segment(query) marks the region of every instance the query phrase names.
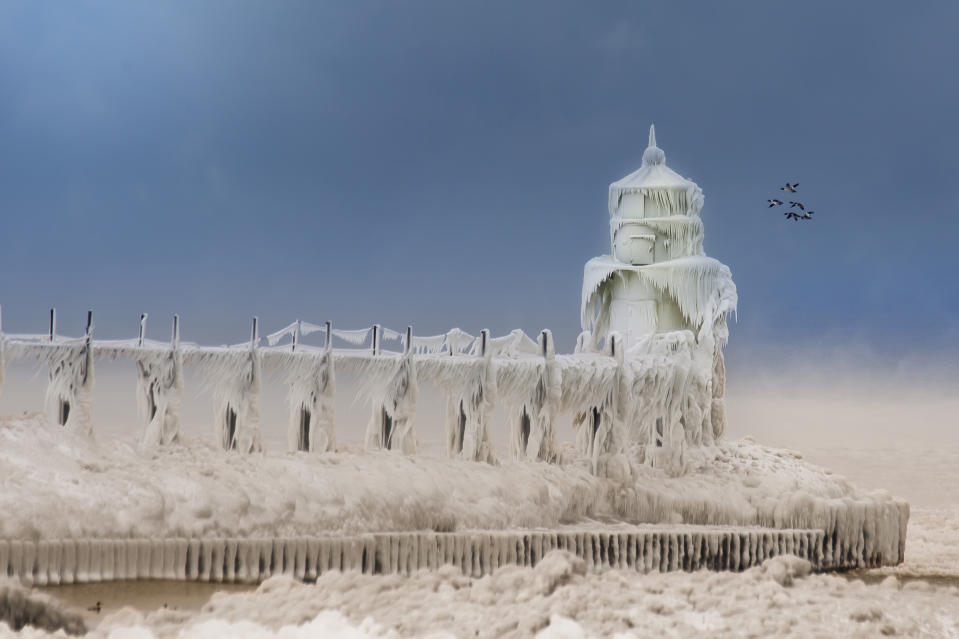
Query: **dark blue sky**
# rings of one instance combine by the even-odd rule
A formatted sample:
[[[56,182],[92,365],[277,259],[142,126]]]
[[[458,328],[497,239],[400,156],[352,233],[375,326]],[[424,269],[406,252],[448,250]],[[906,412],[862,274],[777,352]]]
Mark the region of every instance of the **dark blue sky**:
[[[58,306],[62,332],[79,333],[85,308],[94,307],[101,337],[132,335],[139,312],[150,311],[154,337],[166,336],[169,314],[182,314],[185,339],[219,343],[245,339],[250,314],[260,315],[268,332],[298,317],[354,329],[374,322],[431,335],[457,325],[468,331],[552,328],[566,351],[576,337],[583,263],[608,249],[607,184],[638,167],[651,120],[671,167],[697,181],[705,192],[706,250],[731,267],[741,295],[732,346],[759,353],[769,345],[865,345],[893,357],[908,351],[933,354],[959,335],[956,275],[959,83],[958,4],[953,2],[656,2],[123,2],[4,2],[0,7],[0,293],[6,331],[40,332],[49,306]],[[802,200],[817,211],[814,223],[787,223],[764,203],[785,180],[800,181]]]

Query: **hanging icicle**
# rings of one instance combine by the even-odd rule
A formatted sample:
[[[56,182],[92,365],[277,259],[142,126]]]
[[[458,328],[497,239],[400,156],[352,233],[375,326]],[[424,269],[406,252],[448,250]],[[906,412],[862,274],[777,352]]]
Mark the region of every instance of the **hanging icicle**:
[[[216,440],[224,450],[236,450],[243,453],[258,452],[262,450],[260,431],[259,396],[261,388],[261,362],[257,346],[259,339],[257,318],[253,318],[252,336],[249,345],[203,349],[196,353],[190,353],[191,359],[205,368],[210,380],[214,385],[214,432]]]
[[[613,364],[611,379],[607,383],[596,375],[587,386],[605,388],[606,392],[600,400],[575,414],[573,424],[577,429],[577,444],[579,449],[590,461],[594,473],[605,476],[609,474],[610,457],[622,454],[626,450],[628,422],[631,410],[631,381],[630,369],[624,365],[625,359],[624,341],[619,334],[614,332],[608,336],[605,349],[602,355]],[[564,370],[563,380],[565,388],[568,375]],[[624,463],[620,463],[619,467],[629,467]],[[579,369],[587,368],[580,364]],[[564,390],[564,399],[567,394]]]
[[[172,340],[168,348],[144,344],[146,317],[145,313],[141,318],[141,329],[136,354],[138,415],[143,428],[140,444],[141,448],[148,450],[160,446],[164,446],[177,442],[179,438],[180,410],[184,386],[182,354],[179,348],[179,318],[174,315]]]
[[[334,450],[335,396],[335,384],[334,361],[328,324],[325,329],[327,336],[325,351],[319,357],[313,353],[301,353],[291,352],[289,375],[290,390],[289,395],[290,414],[287,435],[288,447],[289,451],[327,452]],[[296,348],[297,339],[294,335],[293,348]]]
[[[469,368],[470,375],[466,383],[454,391],[447,393],[447,448],[450,456],[475,461],[494,462],[488,424],[489,414],[496,404],[496,368],[492,356],[492,350],[489,346],[490,339],[488,330],[484,329],[476,342],[478,365]]]
[[[345,330],[333,329],[332,334],[336,337],[354,345],[362,345],[367,339],[370,333],[370,327],[365,329],[357,330]]]
[[[51,311],[51,321],[50,342],[45,353],[49,366],[49,380],[45,401],[47,415],[52,422],[62,425],[69,431],[86,436],[93,436],[92,416],[92,396],[94,383],[93,351],[91,346],[93,329],[92,312],[88,312],[86,336],[78,340],[58,341],[55,334],[55,311]]]
[[[559,411],[562,393],[562,381],[561,370],[557,363],[550,330],[543,330],[539,338],[542,359],[537,365],[539,373],[534,386],[524,402],[517,405],[512,412],[511,452],[514,458],[519,459],[542,461],[553,461],[555,457],[555,443],[554,420]]]
[[[446,335],[446,345],[450,353],[455,354],[461,353],[467,349],[474,341],[475,337],[466,333],[458,328],[452,328]]]
[[[381,392],[373,394],[372,413],[366,432],[366,444],[368,449],[384,449],[413,454],[417,451],[413,423],[418,395],[417,373],[412,349],[407,349],[398,362],[395,373]],[[407,329],[407,343],[411,342],[411,330]],[[375,353],[379,356],[378,341],[374,342]],[[397,357],[394,355],[387,355],[382,359]]]

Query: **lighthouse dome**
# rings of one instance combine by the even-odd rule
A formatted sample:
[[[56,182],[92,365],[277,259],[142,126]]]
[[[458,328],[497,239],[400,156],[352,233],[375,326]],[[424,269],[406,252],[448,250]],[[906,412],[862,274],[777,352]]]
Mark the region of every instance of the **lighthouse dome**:
[[[644,198],[651,196],[665,204],[669,214],[679,214],[694,215],[698,214],[702,199],[701,191],[695,183],[685,178],[665,165],[665,152],[656,145],[655,128],[652,124],[649,131],[649,144],[643,154],[642,163],[640,168],[610,185],[609,190],[609,211],[611,216],[617,215],[625,195],[636,194]]]

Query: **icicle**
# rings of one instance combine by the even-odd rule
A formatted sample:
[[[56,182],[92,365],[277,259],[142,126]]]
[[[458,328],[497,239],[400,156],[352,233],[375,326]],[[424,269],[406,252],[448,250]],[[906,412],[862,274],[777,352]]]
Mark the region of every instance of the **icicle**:
[[[412,336],[412,346],[415,354],[436,354],[442,352],[446,343],[447,335],[442,333],[442,335],[428,336],[424,337],[418,336]],[[402,345],[405,351],[407,347],[405,336],[402,336]]]
[[[355,345],[360,345],[364,343],[369,336],[371,328],[368,328],[360,330],[345,330],[333,329],[333,335],[336,337]]]
[[[403,339],[403,335],[401,333],[385,327],[381,327],[381,340],[396,341],[400,341]],[[405,340],[404,343],[405,346]]]
[[[451,354],[461,353],[471,345],[474,341],[475,337],[464,332],[458,328],[454,328],[446,334],[446,346]]]
[[[668,294],[675,300],[686,320],[701,336],[712,329],[717,319],[735,311],[737,300],[736,288],[728,268],[714,259],[702,256],[693,256],[642,266],[633,266],[620,263],[607,255],[589,261],[585,268],[582,296],[581,319],[583,329],[592,331],[595,336],[599,334],[598,318],[601,311],[607,312],[610,303],[609,294],[613,284],[612,277],[619,272],[632,272],[658,289]]]
[[[278,344],[280,340],[281,340],[288,335],[293,335],[298,330],[300,322],[298,320],[280,330],[270,334],[266,338],[269,345],[274,346]]]
[[[488,427],[488,415],[495,405],[496,395],[496,369],[493,361],[488,330],[484,329],[474,344],[475,354],[479,360],[479,366],[469,367],[470,376],[466,384],[447,393],[447,438],[449,455],[473,461],[484,461],[490,463],[494,462]]]
[[[45,398],[46,409],[49,419],[71,431],[88,436],[92,436],[92,397],[94,382],[92,338],[93,327],[92,320],[92,311],[88,312],[86,335],[83,339],[57,343],[55,333],[55,311],[51,308],[51,317],[50,344],[47,348],[46,358],[50,364],[49,381]]]
[[[327,338],[324,353],[319,357],[309,354],[293,356],[289,373],[290,391],[289,395],[290,417],[287,435],[289,451],[327,452],[334,449],[335,382],[334,361],[330,336],[331,332],[326,330]]]
[[[407,454],[416,453],[416,442],[413,429],[413,422],[418,394],[416,367],[412,349],[408,348],[399,361],[396,372],[382,391],[373,396],[377,398],[372,402],[372,413],[365,437],[367,448],[402,451]],[[407,328],[407,343],[411,343],[411,329]]]
[[[254,317],[249,349],[226,348],[205,356],[213,366],[217,381],[215,396],[215,437],[225,450],[237,450],[245,453],[262,451],[259,429],[259,395],[261,387],[261,365],[257,344],[259,340],[258,329],[258,319]]]
[[[143,429],[140,444],[141,448],[146,450],[175,443],[179,438],[179,422],[183,391],[183,370],[182,355],[179,349],[179,318],[175,315],[173,319],[173,327],[170,348],[166,350],[153,349],[145,350],[138,349],[136,354],[138,399],[138,413]],[[141,316],[141,330],[138,343],[142,345],[145,334],[146,314]]]
[[[555,443],[554,418],[558,412],[562,394],[562,376],[560,368],[557,364],[550,330],[543,330],[540,336],[539,343],[543,360],[538,364],[539,374],[527,400],[517,405],[512,412],[511,450],[514,458],[530,460],[553,461],[555,457]]]

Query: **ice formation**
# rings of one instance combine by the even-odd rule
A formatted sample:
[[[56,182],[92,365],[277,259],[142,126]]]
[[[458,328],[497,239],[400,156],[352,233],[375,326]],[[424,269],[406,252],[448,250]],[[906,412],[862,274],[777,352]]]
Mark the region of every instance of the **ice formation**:
[[[392,358],[385,370],[388,374],[384,382],[366,386],[366,394],[371,399],[372,411],[365,438],[368,448],[400,451],[410,454],[416,452],[416,442],[413,425],[418,395],[417,368],[411,347],[407,347],[401,356]],[[380,347],[379,343],[380,335],[400,335],[392,331],[384,332],[380,326],[373,326],[373,354],[378,355]],[[407,330],[406,344],[412,344],[411,331]],[[376,379],[374,375],[368,379]]]
[[[92,312],[88,313],[86,333],[82,338],[62,338],[56,334],[56,313],[51,309],[49,334],[45,335],[22,335],[0,336],[0,371],[7,355],[11,360],[28,354],[48,367],[48,383],[45,398],[45,409],[49,419],[70,431],[88,436],[93,435],[92,411],[94,379],[94,350]],[[0,384],[3,377],[0,372]]]
[[[288,451],[327,452],[335,448],[335,371],[332,344],[333,331],[330,322],[325,327],[297,321],[285,328],[268,336],[268,343],[274,347],[283,336],[289,335],[291,339],[288,357],[275,357],[279,352],[274,350],[274,366],[280,366],[287,371],[289,418],[287,432]],[[322,331],[326,338],[326,344],[322,351],[301,345],[299,336]]]
[[[736,310],[737,294],[728,267],[703,254],[702,191],[667,167],[652,128],[642,168],[609,186],[611,254],[589,260],[584,269],[580,336],[573,354],[558,354],[548,329],[532,339],[520,329],[496,338],[484,330],[477,337],[458,329],[423,337],[377,325],[360,331],[298,321],[272,334],[261,348],[256,318],[249,343],[215,348],[180,342],[175,328],[172,345],[139,339],[115,341],[93,340],[92,317],[82,339],[56,337],[53,314],[49,336],[0,335],[0,372],[5,358],[29,356],[49,365],[48,411],[51,422],[65,426],[60,436],[93,433],[90,415],[94,357],[130,357],[136,361],[144,447],[182,467],[176,485],[197,481],[188,498],[164,493],[156,506],[145,488],[137,497],[152,506],[133,506],[106,536],[130,537],[142,518],[150,536],[171,538],[196,525],[202,538],[214,536],[219,527],[276,538],[302,526],[313,535],[318,524],[328,533],[542,527],[589,518],[641,523],[676,521],[701,525],[730,525],[823,531],[824,567],[894,563],[902,559],[908,505],[888,497],[865,496],[785,464],[786,484],[769,472],[762,479],[785,493],[754,492],[745,480],[730,487],[731,495],[715,490],[724,471],[739,482],[744,451],[725,442],[725,366],[722,352],[728,338],[727,317]],[[451,459],[489,463],[449,467],[426,483],[445,487],[453,476],[473,474],[477,487],[457,485],[456,494],[474,513],[450,505],[449,495],[415,485],[416,466],[396,466],[403,455],[368,454],[376,465],[363,471],[364,482],[391,468],[398,473],[350,503],[379,504],[388,493],[405,511],[336,512],[350,508],[324,502],[315,487],[330,481],[323,457],[285,459],[295,476],[283,483],[287,467],[255,454],[242,459],[244,474],[234,475],[213,452],[201,448],[205,473],[218,473],[241,499],[240,513],[228,509],[225,522],[197,524],[181,512],[213,512],[214,504],[196,504],[196,495],[220,490],[191,476],[193,460],[176,442],[184,365],[201,367],[213,392],[215,441],[220,449],[245,453],[261,451],[259,395],[264,376],[280,377],[289,389],[288,450],[322,453],[334,450],[335,377],[344,374],[359,381],[355,398],[368,403],[371,413],[364,439],[367,449],[417,453],[414,420],[421,381],[439,387],[447,397],[446,448]],[[578,457],[557,447],[556,426],[561,414],[574,418]],[[12,539],[40,535],[21,519],[0,520],[0,532]],[[496,427],[508,432],[509,458],[496,459],[489,436]],[[282,486],[283,499],[248,483],[251,477]],[[492,409],[499,403],[507,408],[508,424],[491,424]],[[318,332],[326,336],[323,348],[303,344],[301,337]],[[340,495],[354,491],[355,475],[330,493]],[[39,507],[69,507],[48,496]],[[68,539],[92,532],[76,523]],[[404,490],[391,494],[396,476],[404,476]],[[344,529],[366,519],[366,531]],[[766,453],[754,457],[757,464],[771,463]],[[400,351],[383,349],[383,343],[399,344]],[[819,483],[814,491],[796,478]],[[156,486],[166,485],[169,477],[156,477]],[[297,506],[308,511],[288,519]],[[334,349],[334,337],[349,346]],[[46,510],[35,521],[49,521]],[[484,500],[496,507],[476,508]]]
[[[728,267],[702,253],[703,227],[700,216],[704,200],[700,188],[665,166],[665,153],[657,146],[653,126],[641,168],[610,186],[609,208],[611,254],[591,259],[584,268],[581,320],[584,331],[580,350],[595,349],[617,334],[626,352],[616,385],[631,385],[631,390],[622,393],[618,413],[625,415],[626,449],[647,462],[679,475],[683,472],[685,447],[711,444],[725,432],[723,348],[728,337],[726,318],[736,310],[737,294]],[[578,414],[577,423],[588,425],[594,432],[615,433],[616,411],[609,411],[610,399],[603,405],[597,404]],[[579,436],[584,453],[594,454],[593,436],[588,433]]]
[[[558,363],[550,331],[545,330],[539,335],[538,346],[542,353],[542,360],[530,362],[525,366],[514,366],[520,374],[533,372],[534,381],[530,392],[530,384],[516,384],[515,379],[500,386],[507,387],[515,386],[526,393],[518,398],[512,393],[510,413],[511,427],[511,449],[513,458],[538,461],[553,461],[556,454],[554,420],[558,416],[562,395],[562,372]]]
[[[145,331],[146,313],[141,318],[141,331],[136,348],[131,350],[137,366],[137,400],[138,415],[143,429],[140,444],[145,450],[174,443],[179,439],[180,409],[184,387],[182,354],[179,349],[179,329],[178,318],[174,317],[173,337],[169,346],[150,344],[151,348],[146,348]]]
[[[245,453],[261,451],[259,397],[261,386],[261,358],[258,349],[258,320],[254,318],[251,339],[248,345],[228,346],[216,348],[192,349],[185,354],[189,361],[203,367],[214,386],[214,427],[216,439],[225,450],[234,450]]]
[[[473,461],[494,462],[494,456],[490,439],[489,424],[489,413],[494,407],[497,395],[497,370],[493,359],[489,330],[483,329],[473,354],[479,357],[475,365],[469,368],[469,375],[458,384],[448,384],[447,393],[447,446],[449,455]],[[456,376],[438,375],[439,380],[456,379]]]

